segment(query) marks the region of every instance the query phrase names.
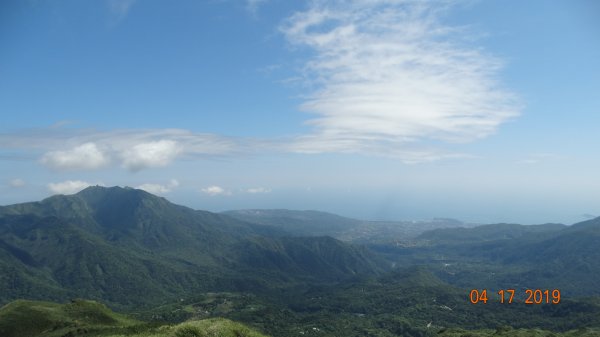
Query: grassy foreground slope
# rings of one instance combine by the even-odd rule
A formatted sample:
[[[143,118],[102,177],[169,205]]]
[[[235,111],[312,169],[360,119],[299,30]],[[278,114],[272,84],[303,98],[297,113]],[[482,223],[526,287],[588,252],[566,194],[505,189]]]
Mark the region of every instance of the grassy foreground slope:
[[[129,328],[143,323],[113,312],[105,306],[94,301],[76,300],[66,304],[60,304],[49,302],[19,300],[9,303],[0,309],[0,336],[8,337],[15,336],[25,337],[30,336],[60,336],[86,333],[90,331],[106,328]]]
[[[126,334],[102,334],[99,336],[116,337],[192,337],[266,337],[266,336],[242,324],[221,318],[208,319],[196,321],[191,321],[172,326],[162,326],[158,328],[145,331]]]
[[[48,302],[18,300],[10,303],[0,309],[0,337],[50,337],[85,336],[107,336],[158,337],[263,337],[266,336],[239,323],[221,318],[215,318],[196,321],[190,321],[175,325],[159,325],[155,323],[144,323],[113,312],[105,306],[95,301],[76,300],[66,304],[60,304]]]

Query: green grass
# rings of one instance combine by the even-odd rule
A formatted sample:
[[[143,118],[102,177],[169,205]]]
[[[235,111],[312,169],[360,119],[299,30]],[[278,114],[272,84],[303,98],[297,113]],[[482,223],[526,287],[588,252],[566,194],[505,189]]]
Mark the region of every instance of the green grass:
[[[145,324],[113,312],[105,306],[94,301],[76,300],[66,304],[59,304],[48,302],[18,300],[10,303],[0,309],[0,336],[6,337],[51,336],[61,336],[78,333],[78,334],[104,328],[125,328]]]
[[[157,323],[145,323],[113,312],[104,305],[94,301],[76,300],[66,304],[59,304],[48,302],[18,300],[0,308],[0,336],[5,337],[70,337],[74,336],[121,337],[129,336],[134,337],[264,337],[265,335],[243,325],[223,318],[214,318],[202,320],[184,322],[176,325],[161,325]]]
[[[266,337],[266,336],[241,324],[222,318],[212,318],[203,320],[186,322],[172,326],[163,326],[140,333],[128,334],[106,334],[101,336],[112,337]]]

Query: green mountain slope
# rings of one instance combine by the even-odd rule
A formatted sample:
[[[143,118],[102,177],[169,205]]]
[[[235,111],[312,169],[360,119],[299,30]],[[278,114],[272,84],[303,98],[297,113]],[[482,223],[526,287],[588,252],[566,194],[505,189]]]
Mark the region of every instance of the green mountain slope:
[[[4,242],[26,254],[28,263],[17,263],[12,259],[11,268],[24,269],[35,277],[26,278],[18,274],[10,277],[18,286],[3,289],[3,301],[20,297],[54,299],[66,299],[70,297],[85,296],[97,299],[102,299],[110,303],[125,305],[141,305],[148,301],[146,294],[150,292],[157,299],[184,293],[185,289],[194,290],[203,289],[202,281],[208,279],[207,272],[190,268],[189,264],[155,254],[151,251],[142,251],[138,249],[128,249],[122,245],[116,245],[63,220],[55,217],[10,216],[0,218],[1,237]],[[36,285],[53,285],[59,291],[49,291]]]
[[[427,240],[432,241],[437,244],[442,243],[449,243],[454,242],[458,243],[487,241],[498,240],[510,240],[520,238],[527,235],[534,234],[541,234],[557,232],[568,227],[561,224],[525,225],[513,224],[491,224],[489,225],[483,225],[472,228],[440,228],[427,231],[416,238],[419,240]]]
[[[595,219],[570,226],[551,224],[532,226],[509,224],[498,224],[481,226],[473,228],[460,228],[438,229],[423,233],[409,245],[370,247],[384,253],[388,258],[398,264],[424,264],[432,266],[444,280],[462,287],[504,289],[508,288],[523,289],[529,288],[550,289],[560,289],[565,296],[600,296],[600,278],[594,276],[600,274],[600,219]]]
[[[385,265],[361,249],[332,239],[316,238],[293,239],[280,237],[280,232],[237,220],[229,216],[194,210],[174,204],[143,191],[127,188],[90,187],[74,195],[53,197],[37,202],[0,207],[0,265],[4,269],[0,281],[0,300],[3,304],[10,300],[20,298],[63,300],[73,297],[84,297],[102,300],[111,305],[126,307],[157,304],[163,301],[202,291],[247,290],[259,291],[291,284],[298,280],[326,281],[351,277],[358,272],[370,274],[378,272]],[[285,265],[277,265],[273,261],[285,261]]]
[[[565,290],[569,294],[581,296],[600,295],[600,277],[593,277],[600,274],[600,218],[574,225],[561,231],[557,236],[535,242],[519,242],[518,250],[507,251],[505,259],[506,263],[532,266],[529,272],[518,275],[526,282],[539,285],[541,287],[552,287]]]
[[[82,334],[94,329],[111,327],[122,328],[143,324],[142,323],[113,312],[103,305],[92,301],[77,300],[63,305],[49,302],[24,301],[19,300],[8,304],[0,309],[0,335],[4,337],[65,336],[69,333]]]
[[[329,236],[336,237],[347,231],[357,227],[361,224],[360,220],[348,218],[325,212],[313,211],[308,210],[300,211],[281,209],[266,210],[256,209],[238,210],[227,211],[222,213],[240,220],[248,222],[281,229],[289,234],[297,236]]]
[[[252,273],[252,270],[278,271],[288,275],[310,275],[321,280],[334,279],[342,279],[348,275],[368,275],[377,270],[384,270],[385,262],[364,248],[351,246],[330,237],[285,237],[277,239],[258,237],[251,240],[244,241],[234,249],[242,271],[246,273]]]
[[[79,228],[93,234],[97,234],[106,240],[125,245],[154,250],[172,250],[190,243],[203,243],[195,248],[204,251],[210,251],[213,243],[233,242],[237,238],[252,234],[255,226],[218,214],[196,210],[173,204],[164,199],[136,189],[115,187],[107,188],[97,186],[87,188],[74,195],[56,195],[41,201],[0,207],[0,215],[10,214],[33,215],[41,217],[55,216],[75,225]]]

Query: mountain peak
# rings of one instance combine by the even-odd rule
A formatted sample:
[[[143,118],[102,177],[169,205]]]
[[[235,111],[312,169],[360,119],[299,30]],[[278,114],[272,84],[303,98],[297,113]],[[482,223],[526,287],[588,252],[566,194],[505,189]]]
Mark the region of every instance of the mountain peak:
[[[99,185],[92,185],[94,186],[89,186],[75,194],[76,195],[87,195],[91,193],[102,193],[115,192],[120,191],[118,192],[133,191],[141,191],[149,194],[151,194],[142,190],[127,186],[108,186],[110,187]]]
[[[75,194],[75,196],[81,198],[89,204],[94,205],[111,200],[116,203],[120,203],[135,200],[139,201],[145,199],[163,200],[167,201],[163,198],[152,194],[140,189],[136,189],[128,186],[123,187],[117,186],[107,187],[96,185],[94,186],[90,186]]]

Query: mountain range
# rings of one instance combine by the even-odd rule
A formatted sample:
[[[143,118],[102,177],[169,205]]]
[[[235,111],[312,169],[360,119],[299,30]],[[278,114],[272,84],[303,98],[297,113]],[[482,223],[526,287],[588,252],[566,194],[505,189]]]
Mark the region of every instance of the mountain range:
[[[527,226],[516,224],[473,225],[450,219],[386,222],[358,220],[318,211],[266,210],[242,210],[213,213],[180,206],[139,189],[92,186],[72,195],[55,195],[44,200],[0,207],[0,306],[0,329],[18,337],[29,313],[38,314],[30,336],[95,335],[103,335],[98,331],[119,331],[120,336],[157,336],[187,330],[189,325],[160,325],[201,318],[200,323],[191,323],[190,331],[217,324],[225,325],[233,335],[253,328],[274,336],[295,336],[302,334],[358,336],[404,336],[519,335],[544,336],[571,330],[567,336],[594,336],[600,326],[600,228],[600,217],[569,226],[558,224]],[[560,305],[524,306],[525,289],[559,289],[563,295]],[[488,289],[491,303],[487,305],[471,305],[468,295],[471,289]],[[517,289],[514,305],[498,304],[497,290]],[[96,321],[83,322],[98,315],[115,320],[112,328],[100,327]],[[84,308],[92,315],[82,320],[71,308]],[[229,321],[211,321],[220,316],[247,324],[250,329]],[[131,316],[114,314],[98,302]],[[66,304],[24,301],[20,299],[61,302]],[[81,297],[94,301],[72,300]],[[461,329],[484,329],[476,332]]]
[[[484,285],[491,288],[500,289],[512,288],[519,289],[533,288],[548,289],[559,289],[567,296],[600,296],[600,278],[593,276],[600,274],[600,217],[568,226],[560,224],[527,225],[509,224],[484,225],[472,228],[441,228],[425,232],[415,238],[396,245],[370,245],[371,249],[386,255],[388,259],[399,265],[409,264],[427,264],[445,281],[457,286],[467,288],[480,288]]]
[[[347,244],[329,237],[312,237],[290,238],[278,229],[248,223],[225,215],[195,210],[177,205],[141,190],[117,187],[106,188],[97,186],[88,188],[74,195],[57,195],[40,201],[0,207],[0,265],[2,269],[0,303],[19,298],[62,300],[77,296],[102,300],[112,305],[125,306],[160,303],[196,291],[250,290],[257,291],[311,280],[316,282],[339,280],[358,274],[376,274],[386,269],[388,264],[365,249]]]
[[[375,221],[354,219],[325,212],[308,210],[303,211],[280,209],[247,209],[227,211],[222,213],[240,220],[274,229],[279,229],[292,236],[330,236],[342,241],[361,244],[383,244],[399,240],[404,240],[414,238],[426,231],[441,228],[473,227],[478,224],[466,223],[458,220],[445,218],[437,218],[430,220],[406,221]]]

